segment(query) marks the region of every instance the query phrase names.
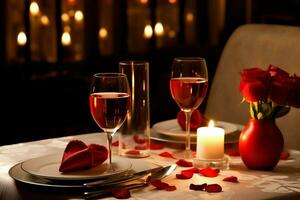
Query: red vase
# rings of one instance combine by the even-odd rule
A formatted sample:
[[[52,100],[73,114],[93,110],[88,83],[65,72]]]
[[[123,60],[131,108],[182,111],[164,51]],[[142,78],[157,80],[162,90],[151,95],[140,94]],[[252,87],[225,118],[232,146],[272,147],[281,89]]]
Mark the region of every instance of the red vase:
[[[275,122],[275,120],[262,120],[250,119],[242,131],[240,135],[239,142],[239,147],[240,155],[244,163],[249,169],[262,170],[272,170],[277,164],[280,159],[280,155],[283,149],[284,142],[282,134]]]

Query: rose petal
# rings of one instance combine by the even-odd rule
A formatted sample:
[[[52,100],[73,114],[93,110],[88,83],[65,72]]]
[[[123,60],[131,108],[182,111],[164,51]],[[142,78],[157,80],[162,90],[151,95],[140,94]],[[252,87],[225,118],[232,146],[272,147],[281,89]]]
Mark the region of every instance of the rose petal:
[[[199,171],[203,176],[210,177],[214,177],[218,176],[220,170],[218,169],[206,168],[202,168],[204,169],[200,169]]]
[[[145,138],[140,138],[139,135],[134,135],[133,137],[134,141],[138,144],[143,144],[147,141],[146,140]]]
[[[155,189],[162,190],[163,190],[167,188],[168,187],[170,186],[166,183],[164,182],[163,182],[160,180],[152,180],[154,181],[150,181],[150,184],[154,186],[155,187],[157,188]]]
[[[189,189],[192,190],[198,191],[202,191],[206,188],[207,184],[205,182],[204,184],[198,185],[194,184],[190,184]]]
[[[119,189],[117,190],[113,190],[112,193],[113,196],[118,199],[127,199],[131,197],[130,191],[127,189]]]
[[[189,172],[194,173],[198,173],[201,171],[197,168],[191,168],[189,169],[181,171],[184,172]]]
[[[133,155],[139,155],[140,153],[140,151],[136,150],[130,150],[126,152],[126,154]]]
[[[179,174],[176,174],[176,178],[179,179],[188,179],[192,178],[194,173],[189,171],[183,171]]]
[[[165,157],[176,159],[171,153],[167,152],[163,152],[159,154],[160,156]]]
[[[207,191],[209,193],[214,193],[221,192],[222,191],[222,187],[218,184],[210,184],[205,187],[205,191]]]
[[[114,141],[113,143],[112,141],[112,146],[118,146],[119,145],[119,141]]]
[[[185,159],[181,159],[177,161],[176,164],[183,167],[192,167],[193,165],[193,163],[189,161],[183,160]]]
[[[280,159],[283,160],[287,160],[288,159],[290,155],[289,152],[282,152],[280,156]]]
[[[142,146],[138,145],[140,146],[135,146],[135,150],[146,150],[146,146]]]
[[[112,143],[112,146],[118,147],[119,145],[119,141],[116,141]],[[122,143],[122,147],[123,149],[126,148],[125,143]]]
[[[172,191],[176,190],[176,186],[169,186],[164,189],[167,191]]]
[[[160,144],[150,143],[150,149],[153,150],[160,150],[164,148],[164,146]]]
[[[228,176],[230,177],[226,177],[222,180],[225,181],[229,182],[238,183],[239,182],[237,177],[233,176]]]

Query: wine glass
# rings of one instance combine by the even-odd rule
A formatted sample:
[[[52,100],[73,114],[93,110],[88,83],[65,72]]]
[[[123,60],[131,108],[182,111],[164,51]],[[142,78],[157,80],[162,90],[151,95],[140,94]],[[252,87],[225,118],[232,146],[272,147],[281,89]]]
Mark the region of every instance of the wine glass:
[[[112,138],[116,131],[121,127],[125,120],[130,107],[130,90],[129,85],[126,74],[116,73],[97,73],[93,75],[92,81],[89,100],[91,113],[94,120],[101,129],[106,133],[107,137],[107,143],[109,155],[109,164],[111,167],[112,159],[111,147],[112,143]]]
[[[186,121],[185,123],[186,129],[186,133],[185,150],[182,157],[188,158],[192,157],[191,153],[190,130],[190,121],[192,112],[199,107],[206,95],[208,86],[208,75],[206,62],[204,58],[198,57],[179,57],[174,59],[172,64],[170,84],[170,89],[172,97],[180,108],[185,114]]]

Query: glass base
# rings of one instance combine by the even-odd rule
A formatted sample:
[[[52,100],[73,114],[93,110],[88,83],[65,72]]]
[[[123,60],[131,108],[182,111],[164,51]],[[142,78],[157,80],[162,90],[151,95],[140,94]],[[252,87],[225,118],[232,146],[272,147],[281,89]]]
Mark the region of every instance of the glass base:
[[[194,167],[201,168],[206,168],[208,167],[215,168],[223,170],[225,169],[229,169],[229,157],[225,155],[224,156],[224,157],[220,159],[200,159],[196,158],[193,163],[194,165]]]

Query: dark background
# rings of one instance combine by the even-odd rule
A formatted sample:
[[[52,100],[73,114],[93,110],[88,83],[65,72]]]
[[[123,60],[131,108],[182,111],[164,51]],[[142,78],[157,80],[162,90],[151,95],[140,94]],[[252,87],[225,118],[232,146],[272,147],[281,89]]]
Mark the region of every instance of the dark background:
[[[172,59],[177,56],[200,56],[206,58],[209,71],[209,80],[213,81],[213,75],[223,48],[226,41],[235,28],[245,23],[262,23],[283,24],[299,26],[300,22],[299,12],[300,4],[298,0],[266,0],[262,1],[256,0],[227,0],[224,26],[219,35],[218,42],[212,42],[208,31],[210,27],[209,18],[212,13],[208,9],[208,0],[197,1],[197,41],[192,45],[185,44],[183,26],[179,31],[178,41],[175,45],[158,48],[155,44],[155,37],[149,41],[149,49],[145,52],[129,53],[126,41],[128,30],[126,19],[126,1],[117,1],[113,15],[117,18],[117,38],[114,42],[115,51],[110,55],[101,55],[95,41],[98,33],[95,27],[96,22],[93,17],[98,12],[94,8],[94,1],[86,0],[84,5],[86,10],[85,21],[85,56],[82,61],[64,61],[65,52],[63,48],[58,42],[57,53],[57,60],[54,64],[43,61],[32,61],[29,50],[30,44],[25,45],[24,56],[25,60],[21,62],[7,60],[6,49],[6,43],[7,35],[5,25],[10,12],[5,9],[8,0],[0,2],[0,15],[1,27],[0,33],[1,97],[1,134],[0,145],[8,144],[32,140],[98,131],[100,130],[92,120],[89,110],[88,99],[90,80],[93,73],[98,72],[118,71],[118,61],[130,59],[147,60],[150,64],[150,91],[151,125],[159,121],[174,118],[179,109],[171,98],[169,91],[169,75]],[[151,9],[155,9],[158,0],[149,2]],[[205,111],[205,101],[199,110]],[[28,6],[31,1],[25,0],[24,4]],[[184,6],[184,1],[179,1],[179,6]],[[27,19],[25,10],[25,25],[29,23]],[[151,15],[155,21],[155,13]],[[179,19],[183,18],[181,11]],[[251,9],[248,8],[251,1]],[[57,0],[58,5],[61,2]],[[58,29],[58,33],[62,31]]]

